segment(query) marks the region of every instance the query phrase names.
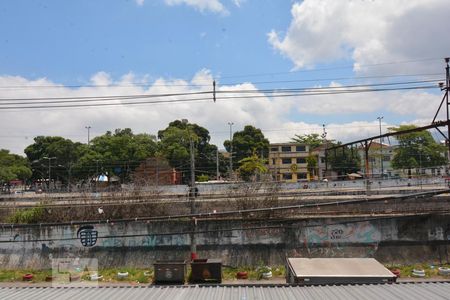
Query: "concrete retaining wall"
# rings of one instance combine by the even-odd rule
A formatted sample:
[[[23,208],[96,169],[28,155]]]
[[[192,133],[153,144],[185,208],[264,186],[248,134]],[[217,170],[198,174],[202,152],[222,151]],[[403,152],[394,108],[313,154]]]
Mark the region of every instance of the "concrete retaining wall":
[[[385,263],[408,263],[422,261],[435,261],[448,262],[450,231],[450,219],[442,216],[422,217],[362,221],[355,219],[320,219],[305,221],[289,221],[270,223],[263,221],[249,223],[242,221],[217,221],[199,222],[197,228],[199,232],[197,236],[199,257],[222,258],[226,265],[255,265],[261,262],[274,265],[283,264],[285,257],[374,257]],[[183,233],[190,231],[192,223],[188,221],[173,221],[167,222],[146,223],[138,222],[115,224],[92,224],[92,230],[75,226],[66,226],[23,228],[0,228],[0,269],[27,268],[50,268],[52,258],[67,257],[98,258],[100,267],[110,267],[131,266],[143,268],[148,267],[156,260],[189,259],[190,236]],[[97,232],[97,239],[94,246],[82,246],[81,235],[94,237]]]

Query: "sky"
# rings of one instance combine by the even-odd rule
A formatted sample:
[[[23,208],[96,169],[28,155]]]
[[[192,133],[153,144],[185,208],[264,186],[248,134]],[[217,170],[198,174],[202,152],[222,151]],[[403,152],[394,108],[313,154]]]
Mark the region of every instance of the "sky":
[[[295,134],[322,133],[324,124],[328,138],[346,142],[379,134],[379,117],[383,117],[381,125],[382,132],[401,124],[427,125],[431,122],[442,98],[437,83],[445,78],[444,57],[450,56],[446,0],[307,0],[303,1],[273,0],[102,0],[95,1],[17,0],[0,2],[0,147],[19,154],[39,135],[61,136],[86,143],[88,125],[91,138],[117,128],[131,128],[134,132],[155,134],[176,119],[185,119],[209,129],[212,143],[223,149],[223,141],[229,138],[230,124],[233,131],[242,130],[245,125],[252,125],[262,129],[271,142],[288,142]],[[60,108],[23,108],[50,98],[66,101],[79,100],[83,97],[154,95],[174,93],[183,95],[168,97],[165,103],[125,105],[137,99],[110,100],[116,105],[109,106]],[[175,102],[171,101],[198,97],[185,94],[211,91],[214,79],[216,83],[217,100]],[[314,91],[332,87],[353,91],[344,94],[328,93],[317,95]],[[411,87],[416,88],[373,92],[361,90],[386,85],[390,88]],[[283,89],[302,89],[306,94],[286,94]]]

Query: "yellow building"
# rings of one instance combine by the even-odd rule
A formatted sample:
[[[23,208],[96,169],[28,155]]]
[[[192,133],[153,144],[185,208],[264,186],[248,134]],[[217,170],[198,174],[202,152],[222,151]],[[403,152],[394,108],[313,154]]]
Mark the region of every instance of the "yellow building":
[[[307,158],[309,154],[309,146],[303,144],[293,143],[278,143],[269,145],[269,170],[273,176],[278,181],[286,181],[291,182],[304,181],[308,180],[307,163]]]

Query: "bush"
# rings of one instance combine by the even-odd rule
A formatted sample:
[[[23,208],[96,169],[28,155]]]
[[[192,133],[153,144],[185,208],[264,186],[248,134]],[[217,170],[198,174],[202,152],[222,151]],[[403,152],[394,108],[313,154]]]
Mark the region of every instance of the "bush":
[[[17,223],[21,224],[26,223],[26,224],[37,223],[42,220],[45,210],[43,206],[39,205],[39,206],[27,209],[22,209],[17,211],[7,219],[11,223]]]

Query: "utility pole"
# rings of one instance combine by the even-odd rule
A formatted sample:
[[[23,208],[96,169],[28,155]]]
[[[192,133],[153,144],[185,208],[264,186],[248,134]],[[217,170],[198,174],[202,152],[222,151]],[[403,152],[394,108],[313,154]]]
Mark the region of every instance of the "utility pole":
[[[56,157],[43,157],[43,159],[48,159],[48,192],[52,191],[51,190],[51,161],[52,159],[56,159]]]
[[[220,175],[219,172],[219,150],[217,147],[216,156],[216,180],[219,180]]]
[[[447,111],[446,109],[447,117],[447,121],[449,121],[450,119],[449,104],[450,106],[449,99],[450,79],[450,70],[449,63],[450,59],[448,56],[446,59],[445,57],[446,67],[446,74],[445,93],[446,103]],[[450,124],[446,127],[448,127],[447,138],[448,156],[450,159]]]
[[[186,126],[187,131],[189,136],[190,160],[190,166],[191,176],[189,192],[189,198],[191,206],[191,214],[196,214],[195,199],[197,195],[197,191],[195,183],[195,162],[194,143],[191,130],[190,130],[187,119],[183,119],[182,121]],[[191,260],[195,259],[197,258],[196,235],[197,225],[197,221],[195,217],[193,217],[193,229],[190,234],[191,246],[190,252],[191,250]]]
[[[228,124],[230,127],[230,179],[232,178],[233,170],[233,165],[232,161],[233,153],[233,148],[232,131],[232,126],[235,124],[232,122],[228,122]]]
[[[381,121],[384,117],[382,115],[381,117],[377,117],[377,118],[379,121],[379,125],[380,143],[380,156],[381,174],[381,179],[383,179],[384,172],[383,163],[383,152],[382,147],[383,147],[382,143],[382,139],[381,134],[382,136],[381,127]]]
[[[90,132],[91,126],[85,126],[86,130],[87,128],[88,136],[88,148],[90,145]]]
[[[325,171],[324,173],[326,174],[322,174],[322,177],[326,177],[322,179],[325,179],[328,175],[328,153],[327,149],[328,147],[328,143],[326,138],[327,134],[325,124],[323,124],[323,132],[321,136],[325,144]],[[319,158],[319,165],[320,163],[320,156]],[[327,184],[328,186],[328,183]]]
[[[99,160],[96,160],[96,170],[95,185],[95,192],[99,191],[98,190],[98,182],[99,178],[98,171],[98,164]]]

